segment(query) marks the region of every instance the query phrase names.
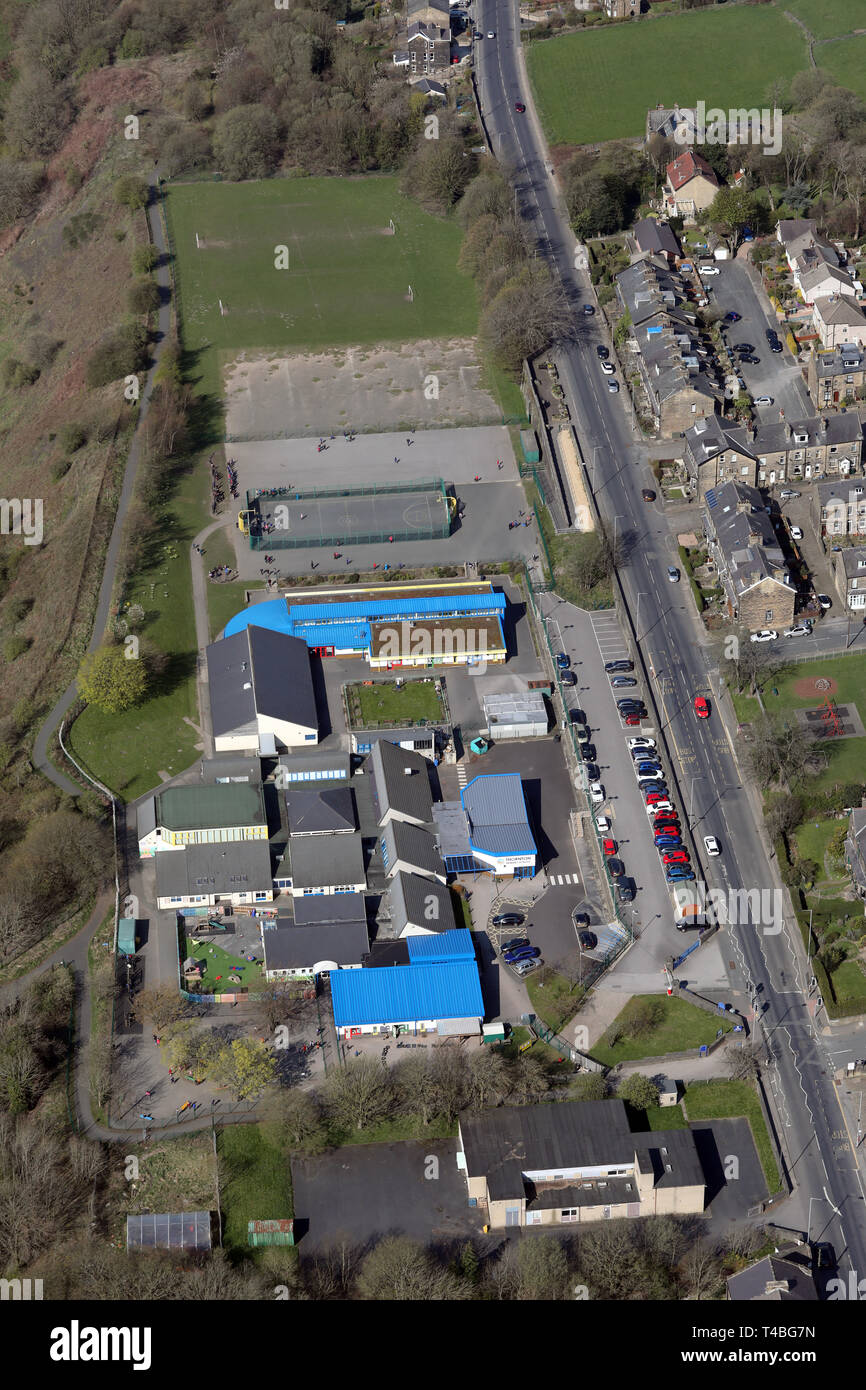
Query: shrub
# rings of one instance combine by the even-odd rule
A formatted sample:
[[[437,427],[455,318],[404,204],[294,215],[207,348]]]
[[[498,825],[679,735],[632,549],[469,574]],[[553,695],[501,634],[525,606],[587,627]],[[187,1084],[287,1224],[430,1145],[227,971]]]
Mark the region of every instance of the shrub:
[[[41,332],[32,332],[27,337],[24,344],[27,355],[27,359],[41,370],[45,370],[50,366],[63,344],[62,340]]]
[[[53,464],[50,473],[52,482],[59,482],[69,472],[72,462],[68,459],[62,459]]]
[[[156,265],[159,259],[159,254],[154,246],[148,244],[137,248],[133,253],[132,260],[132,271],[139,276],[149,273]]]
[[[73,453],[80,449],[87,441],[88,436],[85,428],[80,423],[67,423],[59,430],[59,441],[62,449],[67,453]]]
[[[149,188],[145,180],[135,176],[124,176],[115,183],[114,190],[114,196],[116,201],[134,211],[145,208],[149,200]]]
[[[138,324],[127,324],[118,328],[95,349],[88,361],[86,371],[87,385],[92,388],[99,387],[144,368],[147,361],[146,347],[147,335],[143,326]]]
[[[99,227],[101,220],[94,212],[84,211],[71,217],[63,228],[62,234],[64,242],[69,246],[74,248],[84,244],[88,241]]]
[[[14,661],[28,650],[31,644],[30,639],[24,637],[17,636],[8,638],[5,643],[3,650],[5,660],[8,662]]]
[[[15,624],[19,623],[29,614],[32,609],[34,601],[32,598],[25,598],[21,597],[14,600],[9,604],[7,612],[11,622]]]
[[[4,387],[11,389],[19,389],[33,384],[38,378],[40,374],[39,370],[34,364],[23,362],[13,356],[5,359],[0,370],[0,378]]]

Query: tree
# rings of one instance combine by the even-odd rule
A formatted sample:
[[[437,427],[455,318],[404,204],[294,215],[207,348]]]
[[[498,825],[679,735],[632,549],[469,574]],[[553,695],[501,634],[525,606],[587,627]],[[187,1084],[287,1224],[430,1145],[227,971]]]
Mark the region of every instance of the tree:
[[[72,118],[72,108],[66,84],[61,81],[54,81],[46,72],[35,69],[24,72],[12,86],[6,105],[4,116],[4,137],[13,153],[26,159],[46,158],[57,149]]]
[[[148,314],[159,309],[161,302],[161,296],[159,288],[152,278],[138,278],[130,287],[128,291],[128,300],[130,311],[135,314]]]
[[[264,1135],[282,1152],[301,1150],[312,1153],[322,1147],[325,1141],[325,1133],[320,1110],[314,1099],[308,1093],[295,1089],[281,1089],[270,1101],[262,1125]]]
[[[344,1067],[331,1073],[325,1085],[324,1092],[328,1107],[335,1121],[346,1128],[359,1131],[386,1117],[392,1109],[394,1101],[390,1072],[368,1057],[350,1062]]]
[[[187,1013],[186,1003],[175,987],[162,985],[149,988],[138,993],[133,1003],[131,1011],[136,1019],[150,1021],[157,1036],[166,1031]]]
[[[357,1289],[361,1299],[382,1301],[432,1301],[463,1299],[469,1297],[469,1290],[458,1278],[438,1265],[431,1253],[423,1247],[405,1236],[387,1237],[378,1243],[363,1262],[357,1281]]]
[[[751,770],[757,782],[766,787],[782,783],[797,783],[810,773],[826,765],[830,754],[827,747],[810,739],[804,728],[793,719],[785,716],[764,716],[756,723],[754,740],[748,747],[748,759]]]
[[[223,1047],[213,1061],[211,1067],[214,1078],[231,1089],[237,1100],[258,1096],[275,1078],[276,1066],[273,1056],[264,1043],[252,1038],[240,1038]]]
[[[264,105],[255,104],[236,107],[217,119],[213,141],[214,153],[223,174],[233,180],[264,178],[273,172],[279,159],[280,126],[276,118]]]
[[[145,208],[149,200],[149,187],[146,181],[136,176],[129,175],[122,177],[115,182],[113,193],[116,202],[132,211],[137,211]]]
[[[516,1297],[520,1300],[544,1301],[561,1299],[565,1296],[568,1277],[568,1265],[564,1248],[554,1236],[541,1235],[528,1240],[521,1240],[516,1249],[516,1270],[517,1278]]]
[[[544,266],[528,267],[506,283],[483,312],[481,320],[481,334],[499,364],[517,375],[525,358],[534,356],[558,338],[567,339],[573,335],[573,314],[560,288],[551,279]]]
[[[626,1029],[629,1036],[635,1039],[641,1039],[646,1037],[658,1027],[665,1017],[665,1006],[661,998],[644,996],[635,998],[628,1007],[626,1018]]]
[[[468,1086],[471,1107],[479,1109],[500,1104],[508,1090],[508,1080],[506,1064],[501,1056],[489,1047],[483,1047],[471,1054],[469,1063]]]
[[[584,240],[592,236],[609,234],[620,230],[625,226],[631,203],[629,185],[624,177],[616,173],[597,170],[566,180],[566,203],[573,228],[578,237]]]
[[[474,159],[466,159],[462,140],[458,138],[421,141],[422,147],[408,165],[404,181],[407,191],[429,207],[445,212],[460,200],[470,181],[475,170]]]
[[[757,1043],[744,1043],[740,1046],[729,1045],[725,1048],[724,1059],[734,1080],[753,1081],[760,1073],[763,1056],[761,1048]]]
[[[135,249],[132,258],[132,268],[135,274],[139,275],[146,274],[153,270],[159,259],[159,254],[154,246],[149,243]]]
[[[511,1070],[510,1077],[511,1086],[509,1100],[518,1105],[529,1105],[537,1102],[545,1096],[550,1088],[550,1081],[542,1064],[537,1058],[524,1054],[518,1058]]]
[[[0,229],[3,229],[26,216],[32,211],[43,180],[43,175],[40,166],[19,162],[9,158],[0,158]]]
[[[81,698],[106,713],[114,714],[122,712],[141,702],[145,696],[147,687],[147,675],[144,662],[137,660],[126,660],[126,648],[116,647],[102,647],[84,657],[78,676],[78,690]]]
[[[482,217],[492,217],[496,223],[504,220],[510,213],[512,205],[512,195],[507,183],[498,170],[485,169],[469,183],[457,209],[458,216],[464,227],[469,228]]]
[[[658,1105],[659,1095],[658,1088],[651,1078],[637,1072],[627,1076],[617,1089],[618,1098],[627,1102],[635,1109],[645,1110],[649,1107]]]
[[[716,229],[725,241],[731,254],[734,256],[742,243],[745,227],[754,229],[761,226],[764,220],[763,208],[753,193],[741,188],[726,188],[720,189],[707,212],[706,217],[707,222]]]
[[[101,387],[124,376],[135,373],[142,369],[147,363],[147,332],[144,325],[137,323],[127,323],[113,330],[97,347],[88,360],[86,370],[87,385],[92,388]]]
[[[578,1075],[571,1083],[569,1087],[569,1099],[576,1101],[595,1101],[607,1099],[608,1088],[603,1074],[598,1072]]]

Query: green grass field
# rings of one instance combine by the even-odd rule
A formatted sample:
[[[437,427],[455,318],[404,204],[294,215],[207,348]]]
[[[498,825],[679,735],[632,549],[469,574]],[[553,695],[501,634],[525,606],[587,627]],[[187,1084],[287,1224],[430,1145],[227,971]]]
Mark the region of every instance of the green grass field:
[[[770,1194],[776,1192],[781,1184],[778,1167],[757,1094],[750,1084],[740,1081],[716,1081],[691,1083],[687,1088],[684,1102],[689,1122],[719,1118],[732,1118],[744,1116],[748,1119]]]
[[[553,143],[590,143],[643,135],[647,111],[657,103],[691,105],[700,100],[725,109],[763,105],[773,77],[789,77],[808,66],[805,35],[776,8],[736,5],[628,24],[619,24],[531,44],[527,55],[534,96],[548,137]]]
[[[820,67],[831,74],[836,84],[844,87],[854,92],[862,98],[866,98],[866,35],[861,35],[835,43],[823,45],[816,49],[816,58]],[[862,16],[861,27],[866,27],[866,15]]]
[[[815,38],[828,38],[848,34],[858,29],[866,29],[866,17],[863,0],[784,0],[783,7],[804,23]],[[818,66],[824,68],[825,50],[815,55]]]
[[[372,176],[361,178],[319,178],[241,183],[200,183],[168,187],[166,209],[173,238],[185,341],[187,348],[268,349],[289,353],[339,346],[442,337],[473,336],[477,329],[477,307],[473,283],[455,270],[462,235],[457,223],[431,216],[399,193],[396,178]],[[288,269],[275,269],[276,247],[288,247]],[[392,217],[398,229],[395,236],[386,234]],[[197,251],[195,233],[207,244]],[[220,315],[220,298],[229,312]],[[415,301],[406,300],[410,284]]]
[[[248,1245],[247,1232],[248,1222],[253,1219],[284,1219],[293,1217],[293,1201],[289,1161],[275,1148],[266,1142],[258,1125],[224,1126],[220,1133],[218,1145],[221,1203],[224,1219],[224,1240],[228,1248],[252,1258],[254,1253]]]
[[[665,996],[648,996],[664,1005],[664,1017],[645,1037],[633,1038],[627,1033],[613,1048],[601,1040],[590,1049],[590,1056],[610,1067],[621,1061],[633,1061],[648,1057],[660,1057],[670,1053],[687,1051],[714,1042],[719,1028],[729,1032],[733,1024],[723,1016],[715,1017],[683,999]],[[637,996],[626,1005],[617,1018],[627,1030],[632,1011],[636,1003],[643,996]]]

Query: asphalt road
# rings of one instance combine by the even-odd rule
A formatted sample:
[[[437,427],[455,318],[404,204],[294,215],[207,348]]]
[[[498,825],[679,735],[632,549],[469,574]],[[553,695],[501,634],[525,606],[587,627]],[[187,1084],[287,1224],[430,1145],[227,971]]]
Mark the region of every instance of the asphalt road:
[[[770,396],[774,404],[757,408],[757,416],[763,424],[778,421],[780,409],[789,422],[814,415],[799,366],[793,360],[787,348],[780,354],[771,353],[766,337],[766,329],[777,326],[776,321],[768,316],[755,287],[749,267],[741,261],[718,262],[719,275],[705,281],[705,288],[709,288],[711,304],[724,312],[735,311],[741,315],[740,321],[727,326],[725,337],[730,348],[740,343],[748,343],[759,360],[757,365],[744,363],[737,367],[752,397]]]
[[[573,239],[560,210],[519,49],[517,7],[502,0],[476,0],[475,15],[479,28],[496,30],[497,39],[476,44],[476,71],[483,116],[497,157],[513,176],[520,208],[543,253],[555,267],[575,311],[577,338],[558,352],[561,375],[601,510],[626,542],[627,556],[620,577],[657,694],[663,736],[673,757],[697,835],[717,834],[724,854],[704,869],[707,884],[732,889],[775,887],[753,799],[742,784],[731,746],[721,732],[717,708],[707,725],[696,721],[691,703],[697,691],[718,690],[718,675],[710,672],[694,609],[685,586],[668,585],[665,573],[675,547],[661,513],[641,501],[640,489],[653,484],[643,450],[635,439],[624,401],[601,390],[595,348],[599,340],[599,315],[584,320],[577,306],[592,299],[587,277],[573,270]],[[832,1241],[843,1269],[866,1270],[866,1213],[857,1162],[847,1136],[823,1042],[818,1035],[801,951],[794,946],[789,927],[773,935],[750,923],[731,924],[724,933],[732,980],[750,999],[757,984],[763,987],[755,1003],[764,1010],[758,1031],[774,1057],[766,1073],[774,1097],[783,1147],[797,1193],[784,1207],[786,1224],[805,1225],[811,1213],[810,1237]],[[524,116],[514,112],[516,99],[527,103]]]

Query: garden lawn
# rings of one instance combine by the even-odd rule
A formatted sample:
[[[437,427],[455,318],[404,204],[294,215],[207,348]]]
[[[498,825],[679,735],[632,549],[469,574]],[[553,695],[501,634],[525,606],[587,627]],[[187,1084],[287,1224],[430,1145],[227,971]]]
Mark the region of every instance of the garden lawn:
[[[258,589],[265,586],[257,583],[208,583],[207,592],[208,614],[211,640],[215,640],[225,627],[231,618],[246,607],[245,594],[248,589]],[[209,560],[209,553],[205,558]]]
[[[771,77],[787,78],[809,66],[806,42],[802,31],[777,8],[738,5],[591,29],[529,45],[528,66],[535,99],[549,140],[556,144],[584,144],[644,135],[647,110],[659,104],[692,106],[699,100],[724,109],[762,107]],[[772,73],[768,68],[768,54],[772,54]]]
[[[845,1008],[848,1013],[866,1012],[866,976],[859,961],[851,959],[843,962],[833,971],[831,978],[832,989],[838,1005]]]
[[[773,1149],[756,1091],[749,1083],[735,1080],[727,1081],[692,1082],[687,1088],[683,1102],[689,1122],[745,1116],[749,1121],[756,1148],[768,1186],[769,1193],[775,1193],[782,1185]]]
[[[224,1238],[226,1247],[249,1257],[254,1256],[247,1239],[248,1221],[256,1219],[285,1219],[293,1217],[293,1199],[289,1161],[280,1151],[266,1142],[259,1125],[226,1125],[219,1131],[218,1150],[221,1204],[224,1220]]]
[[[829,843],[838,830],[841,822],[834,819],[814,821],[810,819],[804,824],[799,826],[793,833],[801,858],[814,860],[820,865],[819,881],[826,878],[825,857]]]
[[[432,681],[408,680],[399,688],[394,682],[377,682],[371,686],[357,684],[350,687],[351,692],[358,698],[361,706],[361,716],[365,724],[383,724],[395,727],[423,720],[434,723],[443,718],[442,705]]]
[[[635,1040],[627,1034],[613,1047],[608,1046],[602,1039],[590,1049],[590,1054],[595,1060],[610,1066],[622,1061],[633,1061],[648,1057],[661,1057],[667,1054],[696,1050],[702,1045],[708,1045],[716,1040],[718,1029],[729,1032],[733,1025],[724,1015],[713,1016],[687,1001],[674,997],[652,995],[648,996],[634,996],[620,1013],[615,1021],[624,1025],[627,1031],[637,1001],[648,998],[663,1004],[664,1012],[661,1022],[644,1036]]]

